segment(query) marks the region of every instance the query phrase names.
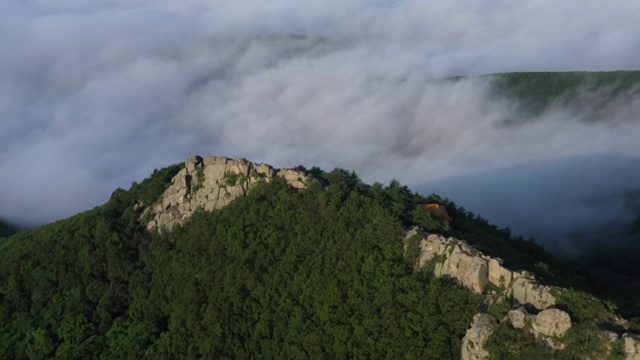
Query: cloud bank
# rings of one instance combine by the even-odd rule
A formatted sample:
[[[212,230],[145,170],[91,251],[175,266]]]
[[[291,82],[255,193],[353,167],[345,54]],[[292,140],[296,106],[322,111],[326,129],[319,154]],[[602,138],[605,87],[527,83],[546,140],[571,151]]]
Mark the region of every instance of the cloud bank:
[[[143,179],[155,168],[178,162],[196,153],[242,157],[279,166],[302,164],[355,169],[365,180],[387,182],[393,177],[417,189],[427,184],[502,169],[602,154],[636,158],[640,152],[639,99],[633,97],[597,116],[608,121],[584,122],[585,114],[558,104],[534,121],[503,127],[504,121],[521,117],[519,105],[491,97],[489,78],[476,78],[442,82],[441,77],[515,71],[612,70],[640,68],[640,33],[636,31],[640,3],[628,1],[557,2],[543,1],[507,2],[454,1],[380,1],[338,0],[311,4],[303,1],[120,1],[33,0],[0,3],[0,211],[0,218],[26,225],[42,224],[103,203],[114,188]],[[589,189],[610,192],[629,187],[639,170],[630,167],[625,184],[602,188],[601,181]],[[495,220],[508,227],[509,218],[497,216]],[[522,186],[532,185],[532,179],[520,178]]]

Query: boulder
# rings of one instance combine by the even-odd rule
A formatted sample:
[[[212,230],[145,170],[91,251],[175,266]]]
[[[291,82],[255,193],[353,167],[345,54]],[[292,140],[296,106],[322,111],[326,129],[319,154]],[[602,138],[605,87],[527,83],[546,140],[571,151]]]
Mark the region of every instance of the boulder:
[[[551,308],[542,311],[535,316],[532,325],[532,330],[535,336],[538,337],[543,338],[550,347],[555,350],[563,350],[567,345],[558,340],[565,335],[567,331],[571,329],[572,325],[570,316],[565,312],[559,309]]]
[[[512,282],[511,289],[514,300],[516,300],[518,304],[523,305],[529,304],[539,310],[547,309],[550,306],[555,305],[556,301],[555,297],[551,293],[551,288],[537,283],[535,279],[526,274],[518,273],[517,278]]]
[[[621,340],[622,338],[624,350],[625,356],[625,360],[640,360],[640,335],[635,334],[627,332],[622,335]]]
[[[570,315],[560,309],[550,308],[542,311],[536,315],[532,324],[534,332],[547,336],[561,337],[572,327]]]
[[[519,329],[523,329],[526,325],[527,321],[532,315],[528,313],[524,307],[519,307],[518,309],[512,310],[508,312],[507,316],[510,322],[514,328]]]
[[[480,360],[489,358],[489,353],[484,349],[484,345],[493,333],[497,323],[496,319],[487,314],[480,313],[475,315],[472,323],[462,340],[462,360]]]
[[[306,187],[307,177],[304,172],[296,170],[283,168],[277,172],[276,176],[284,178],[290,186],[297,189],[301,189]]]

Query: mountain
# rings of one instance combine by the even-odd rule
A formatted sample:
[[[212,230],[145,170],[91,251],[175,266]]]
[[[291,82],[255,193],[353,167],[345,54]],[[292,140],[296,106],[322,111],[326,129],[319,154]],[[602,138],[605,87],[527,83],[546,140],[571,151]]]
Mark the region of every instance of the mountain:
[[[0,221],[0,238],[9,236],[17,232],[17,229],[5,222],[1,220]]]
[[[640,71],[612,71],[610,72],[525,72],[493,74],[483,76],[493,81],[491,85],[496,97],[505,99],[510,102],[519,103],[522,107],[521,111],[530,116],[537,116],[555,105],[591,114],[594,118],[613,109],[623,102],[630,103],[640,95]]]
[[[616,299],[601,300],[591,294],[593,276],[578,265],[560,260],[535,242],[517,237],[438,195],[422,196],[393,180],[389,185],[363,183],[354,172],[338,168],[328,172],[316,167],[281,169],[240,159],[194,156],[183,163],[152,172],[152,176],[126,190],[116,189],[106,204],[57,222],[11,236],[0,243],[0,329],[0,357],[10,359],[35,358],[367,358],[428,358],[437,359],[504,358],[638,358],[640,351],[638,324],[615,315]]]

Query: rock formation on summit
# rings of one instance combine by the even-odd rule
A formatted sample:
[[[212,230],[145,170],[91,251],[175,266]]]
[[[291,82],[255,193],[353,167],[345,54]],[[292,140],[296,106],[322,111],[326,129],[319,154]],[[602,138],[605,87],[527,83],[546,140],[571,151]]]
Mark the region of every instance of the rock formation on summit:
[[[207,211],[223,208],[236,198],[245,195],[249,189],[262,182],[269,182],[275,177],[282,177],[292,188],[301,189],[305,187],[309,178],[304,172],[292,169],[274,169],[271,165],[253,163],[243,159],[233,159],[211,156],[203,158],[199,156],[195,156],[186,160],[184,169],[180,170],[174,177],[171,184],[159,198],[144,211],[142,218],[146,223],[147,229],[171,229],[174,225],[181,224],[192,215],[194,211],[200,208]]]

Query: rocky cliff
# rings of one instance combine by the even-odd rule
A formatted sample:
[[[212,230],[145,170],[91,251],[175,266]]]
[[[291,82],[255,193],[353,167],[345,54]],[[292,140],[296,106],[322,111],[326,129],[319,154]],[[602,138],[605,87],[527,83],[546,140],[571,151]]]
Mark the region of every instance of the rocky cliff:
[[[417,236],[421,238],[418,244],[419,252],[416,267],[421,268],[427,263],[435,259],[434,274],[439,277],[445,275],[457,279],[462,284],[477,294],[483,294],[489,283],[498,288],[501,296],[513,299],[515,306],[523,305],[530,306],[538,310],[542,310],[557,303],[550,287],[540,284],[533,275],[525,271],[514,271],[502,266],[503,261],[498,258],[492,258],[484,255],[464,241],[435,234],[428,234],[417,228],[413,228],[407,234],[407,240],[412,237]]]
[[[486,256],[463,240],[448,238],[435,234],[429,234],[416,227],[407,232],[405,239],[405,252],[409,253],[409,246],[417,246],[414,267],[420,269],[430,264],[436,277],[449,276],[475,293],[485,296],[486,302],[490,305],[500,301],[506,302],[511,309],[504,318],[498,319],[488,314],[481,313],[475,316],[462,342],[462,360],[489,359],[489,354],[483,347],[493,333],[495,328],[499,323],[506,322],[514,328],[531,334],[541,343],[556,351],[564,349],[568,343],[564,336],[572,329],[572,319],[568,313],[556,308],[556,295],[564,290],[547,286],[537,281],[534,275],[525,271],[515,271],[504,267],[502,259]],[[622,331],[618,333],[602,330],[599,336],[611,351],[616,340],[622,342],[625,360],[640,360],[640,336]]]
[[[198,209],[209,211],[222,208],[238,197],[245,195],[250,188],[262,182],[269,182],[276,177],[282,177],[291,187],[299,189],[304,188],[308,181],[313,181],[304,172],[292,169],[275,169],[267,164],[258,164],[250,162],[245,159],[233,159],[211,156],[207,157],[195,156],[186,160],[185,167],[173,177],[171,185],[166,189],[156,202],[147,207],[142,216],[148,230],[157,229],[161,231],[172,227],[185,221]]]

